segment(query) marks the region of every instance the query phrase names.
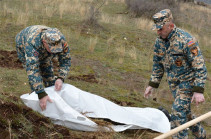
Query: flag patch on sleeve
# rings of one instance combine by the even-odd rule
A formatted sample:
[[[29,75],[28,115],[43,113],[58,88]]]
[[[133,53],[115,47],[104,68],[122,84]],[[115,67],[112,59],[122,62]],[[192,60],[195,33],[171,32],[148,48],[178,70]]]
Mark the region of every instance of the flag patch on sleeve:
[[[196,42],[191,41],[188,43],[188,47],[192,47],[195,43]]]
[[[68,42],[65,42],[64,47],[63,49],[66,54],[68,51],[68,47],[69,47],[67,43]]]

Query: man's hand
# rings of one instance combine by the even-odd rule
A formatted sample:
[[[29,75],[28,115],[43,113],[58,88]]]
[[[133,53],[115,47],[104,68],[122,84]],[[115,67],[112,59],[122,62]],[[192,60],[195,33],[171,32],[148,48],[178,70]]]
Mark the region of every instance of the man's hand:
[[[152,92],[153,91],[153,87],[149,86],[148,86],[145,91],[144,96],[146,98],[148,98]]]
[[[201,103],[205,101],[204,95],[201,93],[194,92],[191,102],[193,102],[195,100],[197,106],[200,102]]]
[[[52,103],[53,102],[48,95],[40,99],[40,103],[39,103],[42,110],[42,111],[46,109],[47,100],[48,101]]]
[[[55,89],[56,91],[60,91],[62,87],[63,83],[63,81],[62,80],[58,78],[55,83]]]

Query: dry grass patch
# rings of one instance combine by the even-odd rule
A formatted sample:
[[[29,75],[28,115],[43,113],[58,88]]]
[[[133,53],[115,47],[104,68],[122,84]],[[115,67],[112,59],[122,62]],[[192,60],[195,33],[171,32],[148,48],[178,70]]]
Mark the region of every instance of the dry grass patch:
[[[90,38],[90,42],[88,48],[90,52],[94,52],[94,50],[98,41],[98,37],[94,37],[96,38]]]
[[[29,20],[29,16],[27,12],[19,12],[19,14],[17,18],[16,24],[19,25],[24,25],[24,27],[26,27]]]
[[[138,29],[147,30],[151,30],[152,27],[154,23],[153,22],[153,21],[146,18],[137,18],[139,19],[135,19],[135,24]]]
[[[47,6],[46,8],[45,6],[45,13],[48,17],[52,17],[56,11],[54,7]]]
[[[129,55],[133,60],[137,60],[137,51],[135,47],[133,46],[132,45],[132,49],[130,49],[128,53]]]
[[[126,1],[124,0],[112,0],[113,2],[120,3],[124,3]]]
[[[8,9],[6,3],[4,3],[3,8],[3,15],[6,16],[8,12]]]
[[[66,5],[67,5],[66,1],[63,1],[59,6],[59,13],[61,20],[63,17],[63,15],[65,11]]]
[[[200,38],[200,44],[203,43],[201,44],[204,44],[199,46],[201,47],[199,48],[205,49],[211,46],[211,40],[209,36],[201,36]]]
[[[64,10],[60,12],[63,13],[67,13],[65,14],[69,13],[76,14],[80,13],[81,16],[84,16],[87,11],[88,7],[86,6],[81,2],[76,2],[78,1],[72,2],[69,1],[64,3],[59,7],[61,7],[60,10]],[[62,7],[63,6],[65,7]]]
[[[125,46],[120,46],[116,48],[116,51],[119,56],[119,62],[118,60],[119,64],[122,64],[124,62],[124,58],[126,53]]]
[[[190,29],[191,28],[187,28],[192,31],[190,32],[201,33],[206,30],[207,31],[209,32],[210,31],[206,29],[210,27],[209,23],[211,23],[211,16],[210,18],[211,13],[211,9],[206,7],[194,5],[195,4],[187,4],[185,3],[180,5],[180,11],[185,14],[184,15],[180,17],[186,18],[184,19],[181,18],[181,20],[183,20],[184,23],[183,24],[184,26],[189,24],[193,27]]]
[[[68,43],[69,41],[70,39],[71,41],[71,35],[73,34],[69,33],[72,31],[70,31],[70,27],[66,28],[62,28],[61,30],[67,41]]]
[[[117,35],[111,35],[109,39],[108,37],[107,44],[107,51],[106,49],[107,54],[109,52],[111,51],[109,51],[111,47],[115,44],[115,40],[114,40],[116,36]]]
[[[106,14],[101,14],[100,22],[112,24],[121,24],[126,25],[127,24],[126,20],[127,22],[127,17],[120,15],[119,15],[112,17],[110,15]]]
[[[184,3],[180,5],[180,10],[182,11],[186,11],[188,9],[194,10],[207,13],[207,14],[211,14],[211,9],[209,7],[201,6],[193,4],[188,3]]]

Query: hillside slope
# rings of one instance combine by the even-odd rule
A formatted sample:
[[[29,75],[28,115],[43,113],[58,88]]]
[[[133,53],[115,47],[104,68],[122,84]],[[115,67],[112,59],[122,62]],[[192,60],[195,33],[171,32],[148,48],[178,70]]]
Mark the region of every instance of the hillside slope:
[[[104,133],[100,132],[94,133],[74,131],[67,129],[63,127],[54,125],[46,118],[24,106],[19,97],[22,94],[31,92],[28,83],[26,73],[17,58],[15,50],[15,37],[18,32],[24,28],[31,25],[41,24],[51,27],[57,27],[65,36],[71,48],[72,65],[68,77],[65,82],[73,85],[81,89],[106,98],[122,106],[145,107],[155,107],[162,106],[171,111],[172,97],[167,84],[164,78],[160,86],[149,100],[144,99],[143,94],[145,88],[149,80],[152,68],[153,45],[157,34],[151,30],[152,22],[148,15],[144,16],[135,17],[130,13],[124,0],[112,0],[108,1],[98,0],[38,0],[34,1],[30,0],[0,0],[0,7],[1,9],[0,14],[0,76],[0,138],[86,138],[152,138],[160,134],[147,130],[142,130],[128,131],[120,133]],[[204,95],[207,102],[197,107],[193,104],[192,110],[196,115],[200,115],[210,111],[211,103],[211,48],[210,50],[211,42],[211,9],[208,7],[201,6],[190,3],[182,3],[173,9],[176,19],[177,26],[186,30],[195,36],[199,41],[200,47],[204,56],[208,70],[208,78]],[[207,132],[211,137],[211,118],[202,122]],[[100,124],[106,124],[105,121],[95,120]]]

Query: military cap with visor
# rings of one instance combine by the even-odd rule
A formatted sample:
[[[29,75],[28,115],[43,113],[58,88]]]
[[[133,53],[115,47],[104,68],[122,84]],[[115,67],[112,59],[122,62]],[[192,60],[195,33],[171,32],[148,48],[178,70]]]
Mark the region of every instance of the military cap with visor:
[[[153,20],[155,24],[153,26],[152,30],[157,30],[162,29],[162,28],[166,22],[168,22],[172,20],[173,18],[172,14],[170,10],[171,9],[166,9],[162,10],[159,12],[153,15]]]
[[[49,46],[50,51],[53,53],[63,52],[62,51],[63,49],[61,39],[62,34],[61,33],[57,28],[47,28],[49,29],[45,30],[43,38]]]

